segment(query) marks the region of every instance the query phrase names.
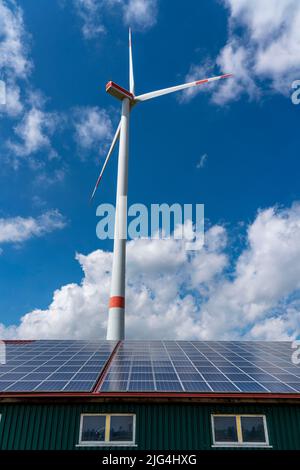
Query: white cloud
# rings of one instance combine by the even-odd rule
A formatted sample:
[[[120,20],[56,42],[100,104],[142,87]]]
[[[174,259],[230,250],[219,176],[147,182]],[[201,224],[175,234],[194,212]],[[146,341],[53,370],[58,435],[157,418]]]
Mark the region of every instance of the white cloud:
[[[20,216],[9,218],[0,218],[0,244],[9,243],[21,243],[33,237],[40,237],[55,230],[65,228],[66,222],[64,218],[58,210],[52,210],[46,212],[37,218],[31,217],[20,217]]]
[[[203,168],[205,166],[208,156],[206,153],[202,155],[196,165],[196,168],[199,169]]]
[[[2,152],[2,162],[8,163],[16,169],[20,165],[20,157],[27,157],[27,161],[32,167],[37,168],[44,165],[42,159],[37,160],[34,155],[41,150],[45,150],[48,159],[57,154],[52,147],[50,137],[54,132],[58,121],[58,115],[44,111],[45,100],[41,93],[29,89],[28,78],[33,66],[32,62],[29,56],[29,36],[25,29],[22,10],[15,1],[8,1],[0,0],[0,66],[1,78],[6,82],[6,104],[1,106],[1,114],[5,114],[12,118],[19,118],[13,129],[17,140],[11,139],[4,143],[7,152]]]
[[[7,83],[6,85],[5,102],[6,100],[5,105],[0,106],[0,111],[3,115],[3,113],[7,113],[7,115],[11,117],[15,117],[21,114],[23,110],[23,104],[21,101],[21,91],[19,86],[18,86],[14,83]]]
[[[158,9],[157,6],[157,0],[73,0],[76,11],[81,20],[82,26],[82,34],[87,39],[91,39],[96,37],[106,31],[105,22],[105,16],[120,14],[125,24],[129,25],[137,29],[146,29],[152,27],[156,22]]]
[[[124,2],[124,19],[127,24],[133,27],[142,28],[149,28],[153,26],[156,22],[157,18],[157,0],[128,0],[128,2]]]
[[[105,29],[102,23],[102,13],[101,9],[103,6],[103,0],[73,0],[75,5],[76,11],[80,18],[82,22],[82,30],[83,36],[87,39],[91,39],[95,37],[100,33],[104,33]]]
[[[81,151],[85,152],[92,149],[96,149],[101,152],[101,146],[105,145],[112,136],[112,124],[107,111],[98,107],[82,107],[75,110],[74,115],[75,139],[78,146]]]
[[[8,1],[0,0],[0,67],[1,79],[5,81],[6,85],[6,104],[1,107],[1,114],[5,113],[11,117],[17,117],[23,110],[23,105],[21,101],[21,93],[18,81],[26,81],[32,68],[32,63],[29,57],[28,50],[29,39],[24,26],[23,15],[22,9],[13,1]]]
[[[220,52],[216,60],[217,68],[225,73],[233,73],[235,78],[218,83],[212,97],[214,102],[221,105],[232,100],[236,100],[243,94],[247,95],[252,99],[259,96],[260,90],[268,84],[273,91],[287,95],[290,91],[292,81],[299,77],[300,69],[300,4],[298,0],[221,0],[229,12],[229,23],[227,43]]]
[[[47,152],[50,157],[54,156],[55,152],[52,148],[51,142],[49,136],[53,134],[58,122],[58,116],[54,113],[46,112],[39,108],[33,106],[25,113],[21,121],[15,126],[14,130],[17,137],[17,141],[8,141],[7,145],[11,152],[18,157],[24,157],[29,156],[41,150],[47,150]]]
[[[248,226],[247,244],[233,266],[227,253],[229,248],[225,227],[213,226],[207,231],[205,249],[194,253],[186,252],[179,240],[137,240],[128,242],[127,299],[126,327],[128,336],[132,338],[215,339],[237,339],[242,337],[250,339],[285,339],[297,336],[300,328],[300,204],[287,209],[270,208],[259,212],[253,223]],[[81,284],[68,284],[55,291],[50,307],[45,310],[35,310],[22,317],[19,325],[2,326],[2,336],[22,338],[81,338],[105,336],[112,258],[111,253],[98,250],[87,255],[78,254],[76,258],[82,267],[84,274]]]
[[[7,163],[16,169],[20,166],[20,157],[25,157],[30,166],[36,169],[46,164],[42,157],[36,158],[36,153],[42,150],[48,159],[58,155],[52,147],[50,138],[53,134],[57,126],[59,118],[58,114],[45,111],[46,100],[41,93],[30,88],[28,80],[33,64],[29,56],[29,36],[25,29],[22,10],[15,1],[0,0],[0,67],[1,77],[6,83],[6,104],[1,106],[0,111],[2,115],[7,115],[12,118],[18,118],[14,125],[15,140],[11,138],[5,142],[6,151],[2,153],[2,162]]]
[[[253,59],[250,48],[249,49],[236,39],[232,38],[222,50],[217,59],[217,64],[222,71],[227,70],[234,76],[217,83],[211,99],[217,104],[222,105],[229,101],[238,99],[242,94],[246,94],[252,99],[259,96],[259,90],[250,72],[250,65]]]
[[[27,45],[27,39],[24,27],[23,16],[21,8],[18,7],[15,2],[0,0],[0,29],[1,33],[0,38],[0,69],[5,72],[5,75],[14,79],[27,77],[31,67],[31,63],[28,57]]]
[[[68,167],[64,166],[62,168],[58,168],[51,171],[53,172],[41,171],[39,172],[34,180],[36,184],[45,187],[43,188],[48,187],[64,181],[67,172],[67,168]]]
[[[213,62],[209,59],[205,59],[201,64],[195,65],[197,64],[192,64],[188,73],[185,77],[184,82],[188,83],[210,77],[214,75]],[[214,81],[209,84],[204,84],[203,86],[193,87],[184,90],[178,94],[178,101],[182,103],[188,102],[199,93],[207,92],[209,90],[213,90],[215,86]]]

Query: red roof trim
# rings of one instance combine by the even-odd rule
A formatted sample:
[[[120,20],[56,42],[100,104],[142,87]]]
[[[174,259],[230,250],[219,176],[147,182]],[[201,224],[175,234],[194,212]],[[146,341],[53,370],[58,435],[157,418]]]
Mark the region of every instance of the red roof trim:
[[[110,356],[100,374],[94,386],[93,385],[92,393],[95,394],[100,387],[107,373],[111,363],[113,360],[118,350],[121,343],[121,341],[118,341],[115,347],[111,353]]]
[[[25,344],[34,342],[36,340],[1,340],[6,344]]]

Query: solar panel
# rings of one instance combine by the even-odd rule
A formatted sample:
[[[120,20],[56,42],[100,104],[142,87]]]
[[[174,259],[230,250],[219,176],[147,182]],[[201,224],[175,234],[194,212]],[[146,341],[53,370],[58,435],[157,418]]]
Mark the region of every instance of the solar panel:
[[[117,351],[111,361],[100,386],[98,392],[179,393],[300,393],[300,367],[292,363],[291,356],[293,351],[290,342],[261,342],[229,341],[225,342],[211,341],[123,341],[118,346]],[[49,392],[89,392],[93,389],[117,343],[108,341],[45,340],[21,343],[10,343],[6,344],[7,360],[6,364],[0,366],[0,392],[34,392],[38,393]]]
[[[290,342],[245,342],[229,341],[225,342],[209,341],[204,342],[192,341],[124,341],[119,347],[111,363],[108,371],[99,389],[100,392],[180,392],[251,393],[296,393],[300,391],[300,368],[291,362],[292,351]]]
[[[113,341],[75,341],[43,340],[33,342],[6,344],[6,365],[0,365],[0,392],[48,392],[55,391],[59,392],[68,391],[91,391],[117,343]]]

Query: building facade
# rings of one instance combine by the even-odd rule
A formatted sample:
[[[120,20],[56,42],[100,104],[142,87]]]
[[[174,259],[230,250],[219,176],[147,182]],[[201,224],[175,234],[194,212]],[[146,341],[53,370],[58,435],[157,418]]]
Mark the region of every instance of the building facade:
[[[291,361],[291,344],[286,342],[227,342],[125,341],[119,342],[97,341],[51,341],[26,341],[6,342],[6,359],[0,366],[0,450],[87,450],[91,449],[142,450],[212,450],[225,449],[300,450],[300,367]]]
[[[188,400],[185,397],[160,401],[154,399],[126,401],[118,400],[111,401],[69,400],[68,401],[43,399],[3,401],[0,405],[1,420],[0,425],[0,450],[46,450],[111,449],[170,450],[213,450],[219,448],[246,448],[274,450],[300,450],[300,404],[289,399],[287,403],[277,399],[254,402],[229,402],[223,398],[206,403],[192,398]],[[101,418],[106,425],[109,418],[132,419],[133,426],[129,425],[129,432],[126,443],[118,437],[111,442],[107,428],[100,436],[102,427],[99,423],[99,432],[83,435],[82,423],[86,417]],[[224,436],[224,430],[221,436],[222,442],[218,441],[218,431],[214,428],[216,419],[224,418],[225,427],[239,420],[259,422],[263,423],[264,429],[247,439],[238,439],[239,429]],[[98,428],[96,423],[93,428]]]

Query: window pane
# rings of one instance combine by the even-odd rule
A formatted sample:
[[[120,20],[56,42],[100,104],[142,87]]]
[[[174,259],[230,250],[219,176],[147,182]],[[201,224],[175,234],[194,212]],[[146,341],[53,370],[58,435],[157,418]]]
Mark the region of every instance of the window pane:
[[[110,435],[110,441],[133,441],[133,416],[111,416]]]
[[[104,441],[105,437],[105,420],[106,420],[105,416],[84,416],[83,419],[81,441]]]
[[[266,438],[264,428],[263,417],[241,417],[242,434],[243,438],[243,442],[266,442]]]
[[[236,422],[236,418],[230,416],[224,417],[226,416],[214,416],[214,420],[215,442],[238,442]]]

